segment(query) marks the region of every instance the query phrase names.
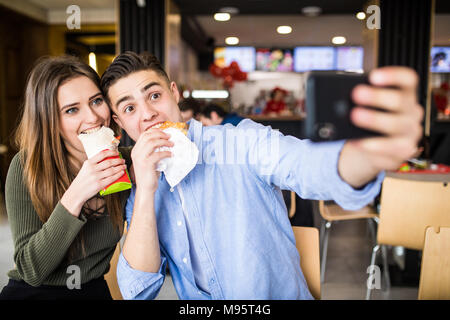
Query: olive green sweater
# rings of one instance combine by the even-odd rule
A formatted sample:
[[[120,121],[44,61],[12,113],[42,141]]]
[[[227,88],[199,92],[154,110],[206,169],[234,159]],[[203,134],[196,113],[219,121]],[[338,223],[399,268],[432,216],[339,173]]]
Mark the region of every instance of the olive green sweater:
[[[78,218],[70,214],[59,201],[46,223],[42,223],[37,214],[32,204],[29,192],[24,182],[23,167],[20,158],[23,153],[17,153],[12,161],[7,174],[5,193],[7,213],[14,244],[14,256],[15,268],[7,273],[10,278],[16,280],[23,280],[33,286],[47,285],[60,286],[65,286],[68,279],[73,273],[72,268],[68,270],[69,265],[74,265],[80,267],[80,278],[81,284],[102,276],[109,271],[111,259],[117,244],[121,237],[120,232],[113,225],[109,216],[103,217],[97,220],[87,220],[82,214]],[[67,257],[67,251],[82,228],[85,251],[85,255],[79,250],[69,263]],[[130,157],[131,148],[119,148],[129,169],[131,164]],[[130,190],[121,192],[121,203],[124,208]]]

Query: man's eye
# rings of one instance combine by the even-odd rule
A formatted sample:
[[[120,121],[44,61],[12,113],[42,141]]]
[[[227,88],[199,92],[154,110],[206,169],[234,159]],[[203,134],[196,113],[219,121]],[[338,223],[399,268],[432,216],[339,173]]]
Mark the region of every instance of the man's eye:
[[[150,98],[151,100],[155,100],[159,98],[161,95],[160,93],[155,93],[151,94]]]
[[[134,110],[134,106],[130,105],[130,106],[125,107],[123,111],[123,112],[128,113],[133,111]]]

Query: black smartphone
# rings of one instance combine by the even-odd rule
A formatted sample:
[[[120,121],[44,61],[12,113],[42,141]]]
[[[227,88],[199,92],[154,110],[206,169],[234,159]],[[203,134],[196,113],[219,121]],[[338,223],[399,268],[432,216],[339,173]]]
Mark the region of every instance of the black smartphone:
[[[331,141],[345,139],[355,139],[373,136],[378,136],[381,134],[357,127],[350,121],[350,112],[355,107],[355,103],[351,100],[351,93],[354,87],[359,84],[369,84],[367,74],[336,71],[312,71],[307,75],[306,84],[306,97],[305,106],[306,110],[305,131],[305,137],[315,142],[326,141]]]

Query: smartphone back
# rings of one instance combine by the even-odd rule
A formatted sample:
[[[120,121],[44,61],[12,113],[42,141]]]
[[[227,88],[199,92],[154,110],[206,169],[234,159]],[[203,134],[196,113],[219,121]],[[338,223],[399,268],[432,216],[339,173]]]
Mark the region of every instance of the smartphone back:
[[[306,138],[316,141],[328,141],[346,139],[354,139],[377,135],[376,133],[357,127],[351,123],[350,116],[350,112],[355,105],[351,98],[352,89],[359,84],[368,84],[368,78],[366,74],[355,73],[336,71],[311,71],[307,77],[306,84],[306,113],[305,132]]]

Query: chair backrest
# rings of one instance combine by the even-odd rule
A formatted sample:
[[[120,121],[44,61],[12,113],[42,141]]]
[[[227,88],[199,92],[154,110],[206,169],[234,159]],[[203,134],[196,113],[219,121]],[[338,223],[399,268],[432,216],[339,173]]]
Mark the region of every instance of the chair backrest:
[[[300,263],[302,271],[308,285],[309,290],[315,299],[321,299],[320,274],[320,264],[319,241],[319,232],[317,228],[309,227],[298,227],[294,226],[293,229],[296,241],[296,246],[300,256]]]
[[[382,188],[379,220],[380,219],[377,235],[378,243],[382,244],[405,247],[409,249],[423,250],[426,229],[429,227],[450,227],[450,186],[442,182],[434,182],[418,181],[389,177],[385,177]]]
[[[118,261],[121,250],[121,242],[118,242],[115,251],[111,259],[110,264],[110,269],[107,274],[106,273],[104,277],[106,281],[110,291],[111,295],[114,300],[123,300],[118,284],[116,272],[117,268]],[[127,224],[125,221],[124,226],[122,240],[126,237],[127,231]]]
[[[450,228],[439,228],[437,233],[433,227],[429,227],[426,231],[426,239],[422,257],[422,262],[420,278],[419,291],[418,299],[429,300],[450,300]]]
[[[118,260],[120,253],[120,243],[118,243],[112,258],[110,262],[110,269],[107,274],[106,273],[104,277],[106,281],[110,291],[111,295],[114,300],[123,300],[118,284],[117,279],[116,273]]]

